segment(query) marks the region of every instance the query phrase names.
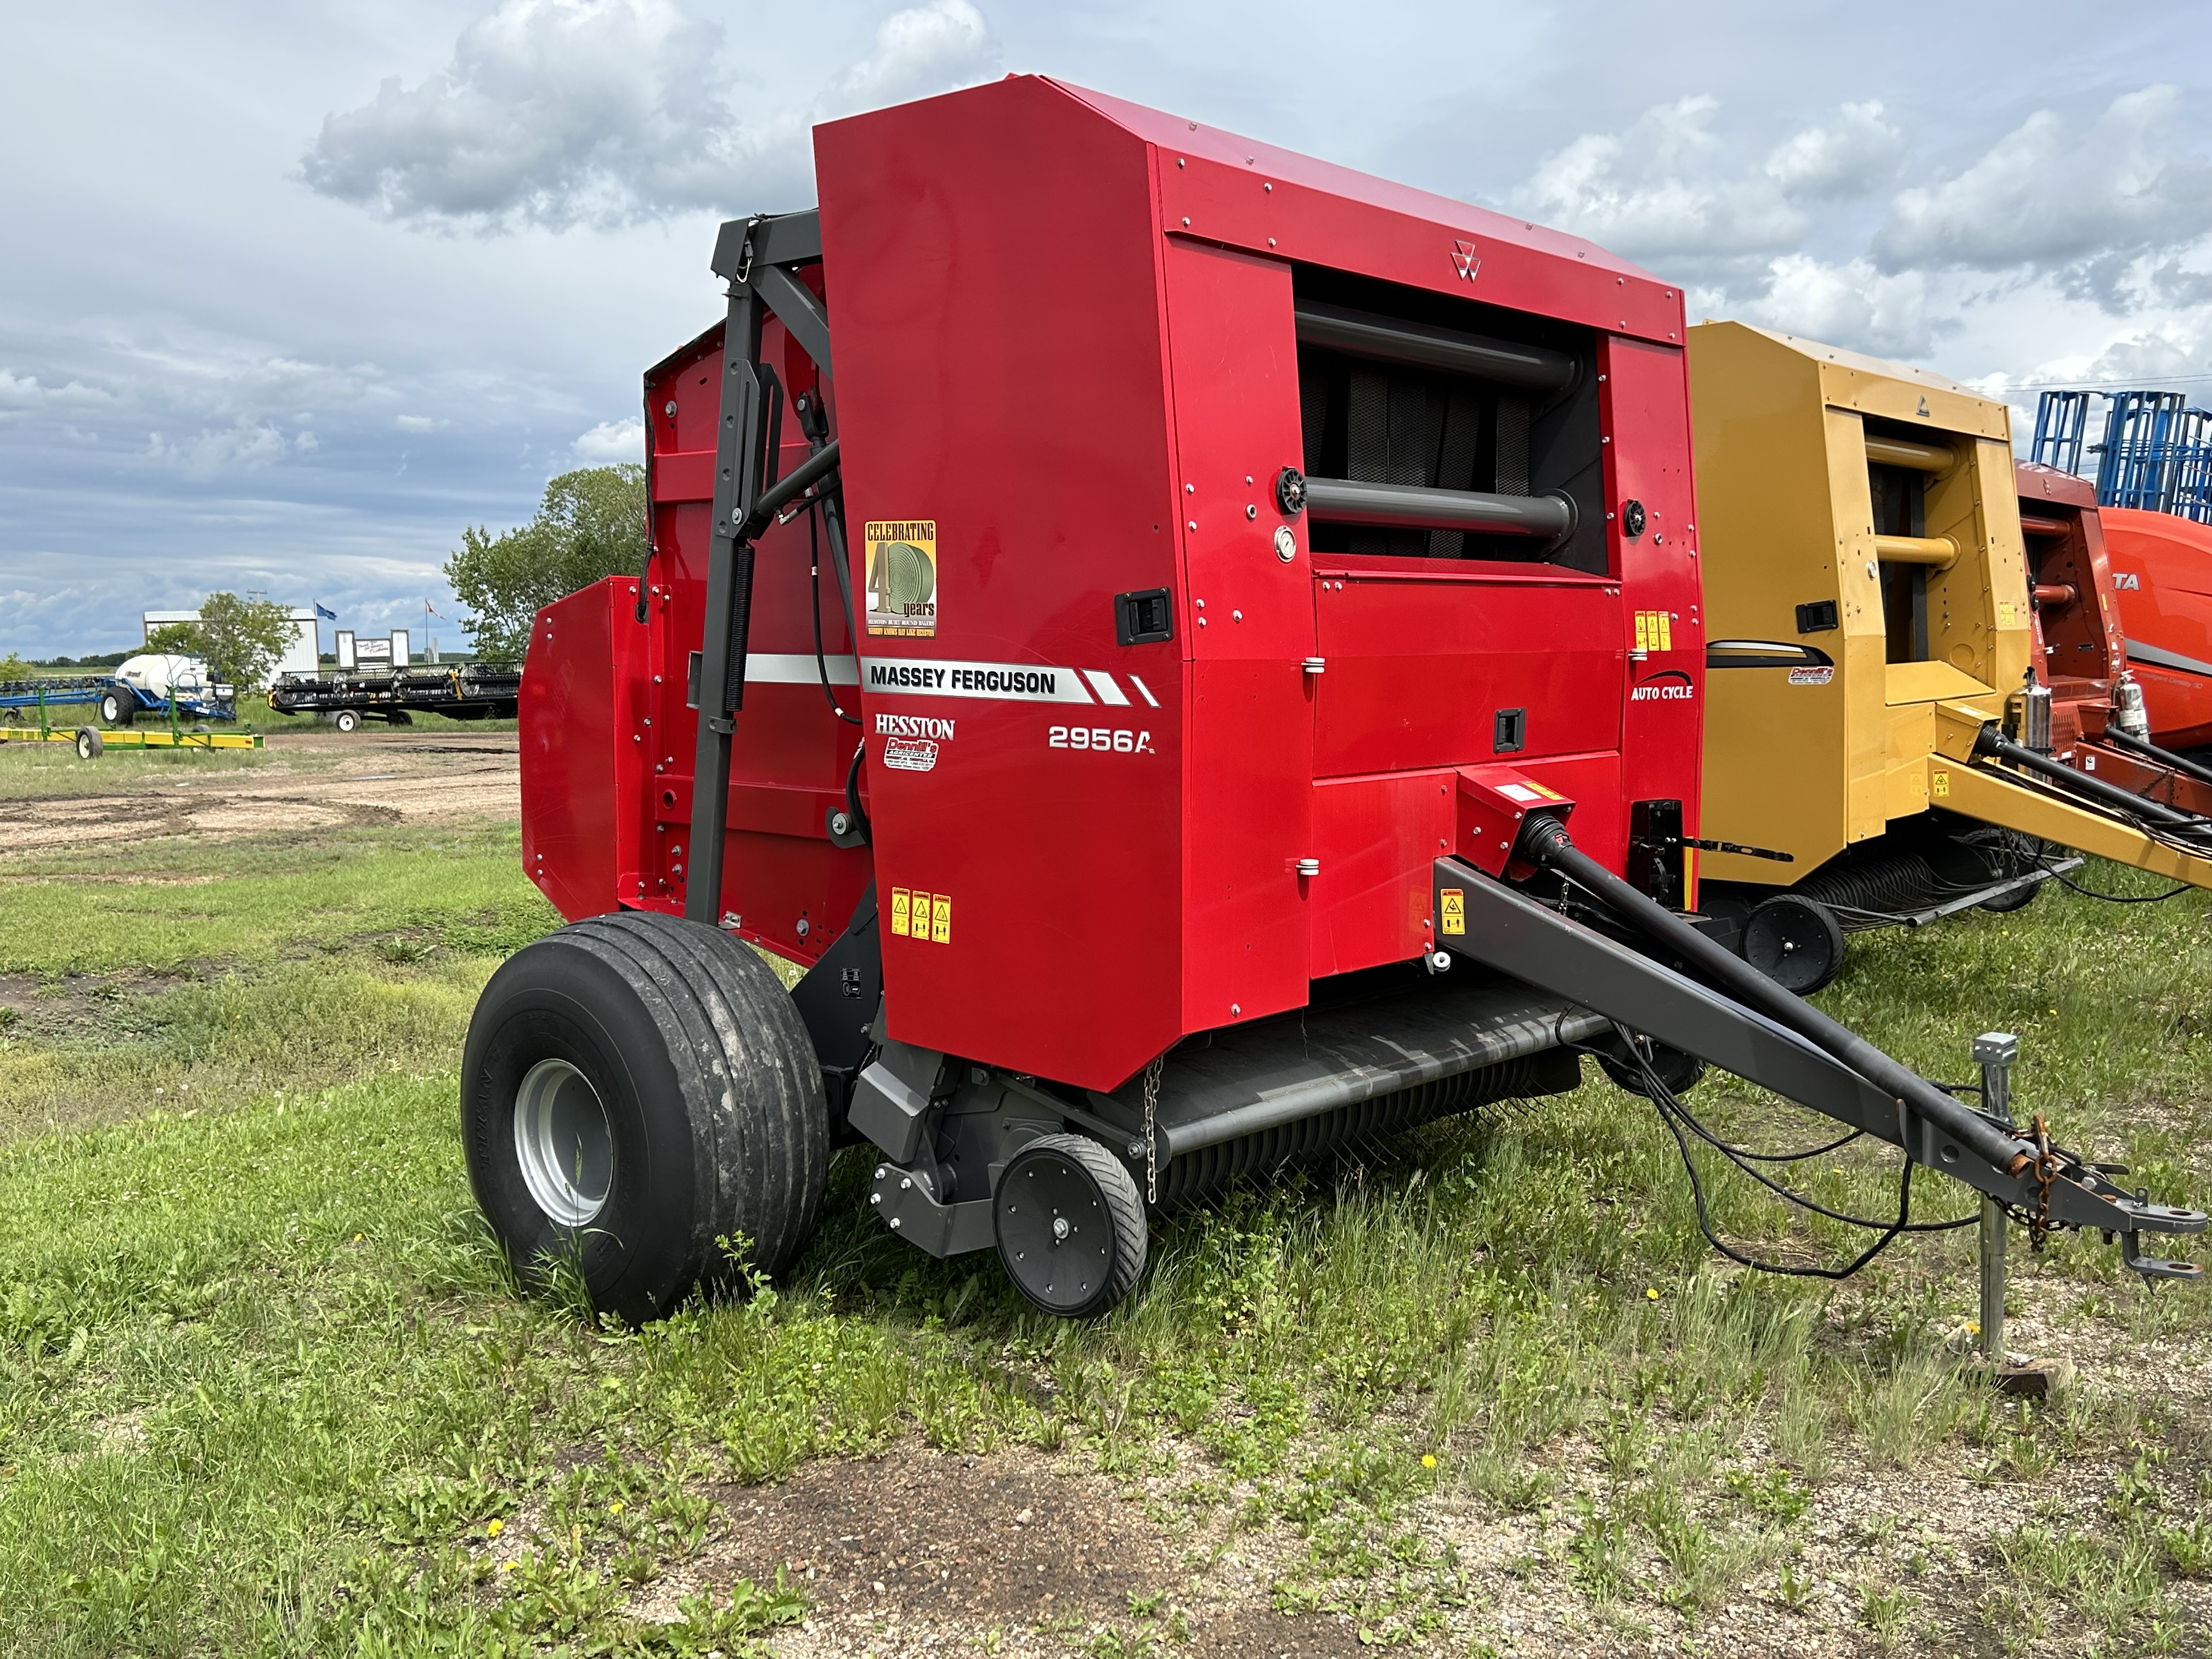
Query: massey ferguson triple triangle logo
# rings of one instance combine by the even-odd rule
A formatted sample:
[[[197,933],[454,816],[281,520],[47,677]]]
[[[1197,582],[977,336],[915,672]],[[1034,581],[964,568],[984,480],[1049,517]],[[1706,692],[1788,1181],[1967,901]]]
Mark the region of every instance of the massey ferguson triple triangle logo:
[[[1476,245],[1469,240],[1457,240],[1455,244],[1451,257],[1456,273],[1461,279],[1473,283],[1479,274],[1480,261]]]

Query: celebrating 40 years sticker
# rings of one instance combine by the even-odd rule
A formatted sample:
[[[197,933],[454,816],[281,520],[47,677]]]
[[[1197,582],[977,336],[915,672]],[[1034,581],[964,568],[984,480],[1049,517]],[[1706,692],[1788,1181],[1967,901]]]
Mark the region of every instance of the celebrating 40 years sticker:
[[[936,526],[933,520],[868,521],[864,528],[867,633],[879,636],[933,637],[936,631],[938,578]]]

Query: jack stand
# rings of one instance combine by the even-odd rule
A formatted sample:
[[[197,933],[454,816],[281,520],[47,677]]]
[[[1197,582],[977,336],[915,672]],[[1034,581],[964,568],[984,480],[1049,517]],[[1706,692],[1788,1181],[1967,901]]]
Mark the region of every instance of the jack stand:
[[[1979,1219],[1979,1361],[1976,1366],[2000,1392],[2025,1397],[2046,1398],[2070,1381],[2074,1369],[2070,1361],[2041,1362],[2009,1356],[2005,1346],[2005,1297],[2008,1278],[2006,1208],[1997,1199],[1984,1196]],[[2015,1034],[1990,1032],[1976,1039],[1972,1054],[1980,1067],[1984,1112],[2001,1121],[2009,1122],[2009,1070],[2018,1059],[2020,1044]]]

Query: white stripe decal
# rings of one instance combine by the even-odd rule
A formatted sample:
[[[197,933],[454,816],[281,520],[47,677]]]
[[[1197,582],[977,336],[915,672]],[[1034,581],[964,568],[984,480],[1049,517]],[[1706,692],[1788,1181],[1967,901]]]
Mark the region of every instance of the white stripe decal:
[[[747,653],[744,678],[747,684],[799,684],[819,685],[822,666],[825,665],[831,684],[857,686],[859,683],[859,662],[854,655],[826,655],[820,665],[811,653]]]
[[[1105,705],[1124,707],[1129,706],[1129,699],[1121,690],[1111,673],[1104,671],[1086,670],[1082,672]]]
[[[1033,664],[953,661],[939,659],[862,659],[866,691],[875,694],[905,694],[1012,701],[1089,704],[1094,702],[1076,670]]]
[[[1131,673],[1128,678],[1147,705],[1155,708],[1160,706],[1157,699],[1139,677]]]

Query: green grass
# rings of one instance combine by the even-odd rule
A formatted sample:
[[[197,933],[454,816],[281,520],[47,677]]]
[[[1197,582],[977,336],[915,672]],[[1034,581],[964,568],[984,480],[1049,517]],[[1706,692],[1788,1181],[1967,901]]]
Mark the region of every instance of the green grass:
[[[1811,1606],[1807,1554],[1826,1495],[1877,1468],[1893,1490],[1971,1464],[2008,1522],[1973,1562],[1990,1628],[2086,1631],[2153,1651],[2186,1626],[2175,1582],[2212,1561],[2189,1493],[2212,1468],[2191,1415],[2115,1363],[2047,1411],[2002,1404],[1971,1384],[1944,1344],[1972,1307],[1972,1233],[1914,1238],[1844,1289],[1724,1271],[1699,1236],[1674,1147],[1646,1105],[1604,1085],[1405,1138],[1356,1170],[1239,1192],[1164,1227],[1141,1291],[1110,1319],[1071,1327],[1030,1313],[987,1255],[934,1262],[877,1225],[866,1207],[866,1159],[840,1162],[817,1240],[783,1283],[632,1333],[597,1325],[567,1297],[520,1297],[476,1221],[455,1140],[458,1048],[474,991],[501,956],[556,921],[519,873],[513,830],[440,829],[163,851],[164,887],[91,880],[135,870],[125,848],[0,866],[41,880],[0,884],[0,972],[112,989],[97,1030],[19,1021],[1,1047],[0,1298],[0,1650],[60,1654],[735,1651],[799,1608],[796,1593],[762,1583],[665,1627],[638,1623],[633,1603],[730,1526],[708,1491],[908,1441],[976,1454],[1028,1444],[1115,1474],[1173,1528],[1250,1530],[1282,1541],[1266,1593],[1287,1612],[1339,1611],[1376,1643],[1429,1641],[1485,1601],[1421,1522],[1443,1500],[1532,1526],[1525,1570],[1583,1597],[1593,1619],[1695,1632],[1744,1595]],[[2052,894],[2026,913],[1864,939],[1826,1004],[1916,1065],[1957,1080],[1975,1031],[2005,1025],[2024,1035],[2020,1100],[2173,1202],[2207,1200],[2206,907],[2197,896],[2118,911]],[[2207,1330],[2207,1310],[2185,1291],[2151,1300],[2095,1242],[2068,1238],[2021,1269],[2014,1297],[2075,1323],[2101,1348]],[[1946,1651],[1906,1518],[1869,1531],[1838,1597],[1867,1638],[1904,1650]],[[1715,1170],[1717,1220],[1756,1250],[1834,1261],[1856,1247],[1844,1229],[1798,1218]],[[1818,1121],[1714,1082],[1696,1097],[1719,1123],[1769,1146],[1817,1138]],[[1823,1198],[1878,1214],[1895,1194],[1888,1164],[1852,1147],[1812,1175]],[[100,1100],[104,1127],[21,1133],[70,1115],[69,1098]],[[1965,1213],[1962,1194],[1928,1176],[1922,1213]]]

